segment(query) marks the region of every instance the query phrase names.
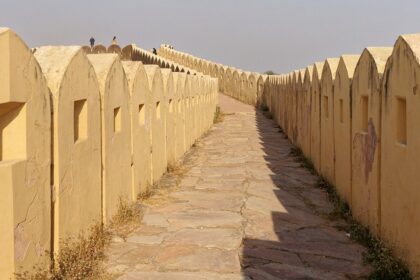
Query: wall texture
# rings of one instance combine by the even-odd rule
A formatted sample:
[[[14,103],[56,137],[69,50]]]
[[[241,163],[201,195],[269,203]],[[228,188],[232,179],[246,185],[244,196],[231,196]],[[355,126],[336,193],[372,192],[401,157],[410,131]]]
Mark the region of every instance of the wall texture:
[[[261,86],[267,78],[267,76],[256,73],[248,72],[230,67],[224,66],[220,64],[203,59],[175,50],[170,45],[162,45],[157,51],[159,55],[154,55],[151,53],[143,50],[140,55],[142,61],[154,61],[156,64],[161,65],[169,61],[170,67],[178,67],[180,72],[203,73],[219,80],[218,91],[223,93],[248,104],[254,105],[258,105],[262,95],[263,89]]]
[[[0,28],[0,208],[2,215],[0,222],[0,279],[8,279],[16,272],[20,272],[33,266],[36,262],[44,266],[48,266],[48,256],[44,255],[44,250],[50,250],[51,234],[51,180],[50,167],[52,159],[51,150],[51,107],[47,83],[40,66],[27,46],[14,32],[6,28]]]
[[[167,170],[167,162],[175,164],[189,148],[212,124],[217,102],[218,80],[188,69],[167,60],[163,60],[152,54],[145,63],[152,63],[157,65],[143,65],[140,58],[148,59],[149,53],[131,45],[121,49],[117,44],[107,48],[100,45],[93,47],[40,47],[31,51],[14,32],[6,28],[0,28],[0,209],[3,214],[0,224],[0,279],[10,279],[16,273],[32,270],[36,264],[47,269],[52,260],[46,251],[58,252],[62,239],[79,235],[98,222],[107,223],[117,211],[119,200],[135,201],[139,194],[147,191]]]
[[[51,98],[53,115],[52,130],[53,151],[52,160],[52,183],[54,187],[53,199],[54,215],[54,252],[57,253],[59,249],[59,240],[76,235],[80,232],[89,228],[93,222],[101,220],[101,198],[95,194],[100,193],[101,177],[101,132],[99,92],[99,85],[93,67],[80,47],[41,47],[36,50],[35,57],[38,61],[47,80]]]

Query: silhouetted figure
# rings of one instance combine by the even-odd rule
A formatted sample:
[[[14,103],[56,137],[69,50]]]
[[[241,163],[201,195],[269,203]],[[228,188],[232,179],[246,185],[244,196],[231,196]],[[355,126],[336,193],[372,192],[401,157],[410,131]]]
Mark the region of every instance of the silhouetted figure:
[[[156,48],[153,48],[153,52],[152,50],[153,54],[157,55],[157,51]]]
[[[95,43],[95,40],[92,36],[89,41],[90,41],[90,45],[92,49],[93,48]]]
[[[115,35],[112,40],[112,45],[116,45],[117,44],[116,37]]]

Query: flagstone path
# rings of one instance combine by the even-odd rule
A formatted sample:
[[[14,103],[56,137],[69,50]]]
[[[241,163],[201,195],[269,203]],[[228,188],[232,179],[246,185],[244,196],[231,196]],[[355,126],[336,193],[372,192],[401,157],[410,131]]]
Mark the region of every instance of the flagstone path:
[[[182,168],[185,174],[181,177],[171,176],[163,180],[165,184],[174,184],[171,188],[154,196],[145,203],[141,226],[125,240],[115,237],[109,250],[107,268],[110,272],[118,274],[120,280],[214,280],[218,279],[227,280],[252,279],[262,280],[281,279],[359,279],[369,274],[370,268],[362,263],[363,247],[351,241],[347,233],[338,229],[342,222],[329,219],[328,214],[332,209],[324,191],[314,187],[317,178],[301,167],[290,154],[292,146],[276,125],[251,107],[221,95],[219,103],[226,115],[223,122],[217,124],[200,140],[192,151],[187,154]]]

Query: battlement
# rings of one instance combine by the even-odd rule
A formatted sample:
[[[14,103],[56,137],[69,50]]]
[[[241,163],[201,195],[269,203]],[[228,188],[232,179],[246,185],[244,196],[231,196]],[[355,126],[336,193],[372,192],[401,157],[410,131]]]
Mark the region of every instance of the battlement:
[[[175,164],[203,133],[211,127],[218,98],[218,83],[215,79],[155,57],[133,44],[122,49],[116,44],[109,47],[98,45],[92,49],[79,46],[46,46],[30,50],[20,38],[10,29],[0,27],[0,208],[4,215],[0,222],[0,279],[8,279],[16,273],[31,270],[36,265],[47,268],[52,260],[44,251],[58,253],[62,240],[71,237],[76,237],[98,222],[107,224],[116,213],[119,200],[136,201],[138,196],[147,192],[162,176],[170,165]]]
[[[418,145],[420,137],[420,127],[417,121],[420,110],[419,88],[420,84],[420,71],[419,56],[420,34],[401,35],[393,47],[370,47],[363,50],[362,54],[342,56],[315,63],[305,68],[285,74],[268,76],[248,72],[205,60],[179,51],[168,45],[162,45],[158,51],[158,55],[199,72],[209,75],[219,80],[219,91],[246,103],[268,108],[274,119],[287,135],[292,143],[301,149],[306,157],[312,161],[317,172],[335,186],[340,196],[348,203],[355,218],[370,229],[372,233],[383,240],[408,264],[413,275],[420,275],[420,250],[418,234],[420,230],[420,192],[417,168],[420,164],[420,149]]]

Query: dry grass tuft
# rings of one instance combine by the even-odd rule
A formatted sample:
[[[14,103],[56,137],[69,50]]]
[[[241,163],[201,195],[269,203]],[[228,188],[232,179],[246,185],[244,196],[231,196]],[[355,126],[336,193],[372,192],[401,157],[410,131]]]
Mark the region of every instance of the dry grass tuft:
[[[48,269],[35,267],[31,272],[20,273],[15,275],[16,280],[94,280],[98,279],[105,280],[115,279],[115,275],[108,274],[103,266],[105,258],[105,251],[111,241],[113,235],[118,236],[125,240],[129,234],[139,228],[143,216],[142,209],[142,205],[146,205],[160,204],[164,199],[169,199],[169,195],[178,185],[181,179],[188,169],[179,165],[169,165],[168,172],[160,181],[153,184],[153,186],[148,186],[146,191],[138,195],[138,201],[133,203],[120,199],[117,212],[107,227],[100,224],[96,225],[85,235],[82,234],[76,238],[70,238],[62,242],[59,254],[54,257],[54,266]]]
[[[114,234],[124,239],[125,240],[129,234],[139,227],[141,222],[142,216],[141,205],[136,202],[132,203],[129,203],[122,199],[120,199],[117,213],[113,217],[109,225],[109,228],[112,234]]]
[[[217,105],[216,110],[214,114],[214,118],[213,123],[216,124],[222,122],[224,119],[225,114],[222,112],[220,107],[218,106]]]
[[[182,178],[185,174],[187,170],[186,169],[181,166],[183,165],[177,164],[169,164],[167,168],[167,171],[168,175],[173,176],[175,176],[179,178]],[[159,186],[156,187],[159,188]]]
[[[146,191],[142,192],[138,194],[137,199],[139,201],[143,201],[149,199],[153,194],[153,186],[148,186],[150,187],[147,187]]]
[[[105,249],[111,241],[111,232],[100,224],[92,227],[88,234],[82,234],[75,238],[68,238],[61,243],[60,252],[55,257],[55,262],[53,267],[49,270],[37,269],[31,273],[27,272],[16,275],[16,279],[21,280],[84,280],[107,279],[111,279],[111,275],[107,274],[103,268],[103,262],[105,258]]]
[[[180,166],[176,164],[172,163],[169,163],[167,167],[167,173],[172,174],[170,173],[174,173],[180,170]]]

